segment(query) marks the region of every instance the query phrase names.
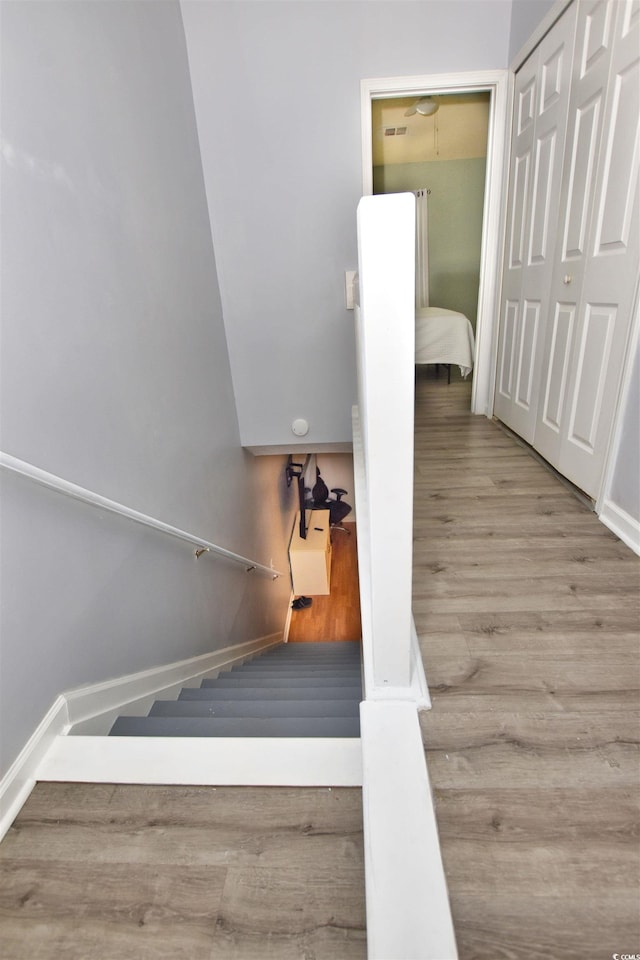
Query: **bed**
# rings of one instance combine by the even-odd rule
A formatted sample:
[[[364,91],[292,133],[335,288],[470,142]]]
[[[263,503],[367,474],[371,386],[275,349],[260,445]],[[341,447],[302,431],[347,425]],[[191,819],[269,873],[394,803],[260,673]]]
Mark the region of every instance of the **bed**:
[[[416,309],[415,364],[426,364],[458,365],[462,376],[467,378],[473,367],[475,345],[473,329],[469,320],[464,314],[455,311],[437,307],[426,307]]]

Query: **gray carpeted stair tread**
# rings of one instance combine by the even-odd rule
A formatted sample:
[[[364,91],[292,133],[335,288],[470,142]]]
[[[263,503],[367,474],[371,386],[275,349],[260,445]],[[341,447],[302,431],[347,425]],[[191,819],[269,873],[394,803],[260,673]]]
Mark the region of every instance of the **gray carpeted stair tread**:
[[[295,651],[296,655],[299,654],[319,653],[323,655],[330,651],[334,653],[352,653],[359,652],[361,648],[360,642],[356,641],[316,641],[312,642],[296,642],[281,644],[268,650],[265,655],[271,655]]]
[[[202,700],[181,699],[177,700],[156,700],[149,712],[149,716],[204,716],[227,717],[355,717],[359,716],[359,701],[351,699],[315,700],[304,699],[288,700],[277,699],[271,700],[230,700],[208,699]]]
[[[305,665],[312,666],[359,666],[361,662],[360,658],[331,658],[309,657],[269,657],[255,658],[249,661],[246,661],[244,665],[254,665],[258,664],[262,665],[297,666]]]
[[[361,671],[343,667],[335,667],[329,671],[320,666],[314,670],[309,667],[305,670],[301,667],[295,670],[261,670],[257,669],[251,670],[226,670],[213,677],[207,678],[213,680],[237,680],[251,679],[262,683],[263,680],[282,680],[287,683],[296,683],[300,680],[311,680],[318,679],[323,683],[327,680],[351,681],[351,683],[360,683]]]
[[[295,686],[300,689],[307,687],[315,687],[321,685],[318,678],[312,676],[295,678],[262,676],[257,681],[255,677],[238,675],[233,677],[226,675],[215,679],[206,679],[202,681],[202,687],[219,689],[261,685],[266,688],[288,688]],[[331,686],[357,686],[356,680],[347,676],[334,675],[330,678],[325,678]]]
[[[328,654],[324,655],[314,654],[287,654],[289,653],[279,654],[274,653],[272,654],[265,654],[259,657],[255,657],[247,662],[279,662],[298,663],[302,662],[315,663],[325,662],[328,663],[360,663],[361,659],[360,655],[336,655]]]
[[[362,668],[359,660],[313,660],[306,658],[289,660],[282,658],[269,659],[265,658],[257,658],[243,663],[220,669],[241,670],[262,669],[267,670],[301,670],[324,669],[335,669],[356,670]]]
[[[263,718],[243,717],[239,718],[179,717],[154,716],[150,717],[132,717],[122,716],[116,720],[110,732],[110,736],[171,737],[308,737],[317,738],[360,737],[359,719],[355,717],[307,717]]]
[[[361,673],[360,669],[340,667],[330,669],[322,668],[305,668],[301,667],[288,669],[274,668],[255,668],[251,669],[247,668],[234,669],[230,671],[219,672],[217,679],[236,679],[240,677],[256,679],[282,679],[294,683],[299,679],[311,679],[318,678],[323,680],[332,678],[349,679],[356,683],[360,681]]]
[[[259,685],[251,687],[234,686],[214,687],[183,688],[177,699],[300,699],[300,690],[295,688],[264,687]],[[304,688],[304,697],[311,699],[355,699],[359,700],[363,697],[360,684],[348,686],[329,686],[319,685]]]
[[[260,656],[280,656],[284,655],[305,656],[334,656],[355,657],[361,654],[361,645],[354,643],[344,647],[337,643],[317,643],[296,642],[279,645],[256,655]]]

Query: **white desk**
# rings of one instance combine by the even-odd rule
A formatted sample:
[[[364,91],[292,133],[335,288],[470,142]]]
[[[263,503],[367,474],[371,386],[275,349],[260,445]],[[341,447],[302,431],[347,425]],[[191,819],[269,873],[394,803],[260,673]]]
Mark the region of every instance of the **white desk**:
[[[289,548],[289,555],[294,593],[298,596],[328,595],[330,591],[331,557],[331,542],[330,537],[329,510],[307,511],[308,526],[306,539],[301,538],[299,533],[300,513],[297,513]]]

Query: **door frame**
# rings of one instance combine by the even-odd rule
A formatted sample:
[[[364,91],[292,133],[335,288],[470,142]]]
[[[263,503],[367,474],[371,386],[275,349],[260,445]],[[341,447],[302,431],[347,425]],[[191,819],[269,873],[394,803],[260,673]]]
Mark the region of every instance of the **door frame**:
[[[416,76],[363,79],[361,85],[362,172],[363,196],[373,194],[373,159],[371,102],[375,99],[474,92],[490,92],[490,104],[482,236],[474,369],[471,405],[472,413],[492,416],[497,356],[497,341],[505,225],[506,178],[508,174],[508,155],[513,75],[509,70],[495,70]]]

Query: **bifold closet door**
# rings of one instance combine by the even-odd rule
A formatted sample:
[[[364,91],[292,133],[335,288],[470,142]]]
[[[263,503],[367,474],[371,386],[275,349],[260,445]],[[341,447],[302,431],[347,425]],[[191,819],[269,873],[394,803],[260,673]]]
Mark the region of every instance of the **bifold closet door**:
[[[544,38],[516,75],[508,202],[508,216],[494,413],[497,417],[531,444],[534,439],[542,376],[541,367],[553,269],[569,97],[577,4],[573,4]]]
[[[550,306],[542,358],[543,380],[533,446],[564,475],[594,498],[598,495],[615,414],[632,319],[638,279],[639,233],[638,185],[640,92],[640,0],[582,0],[579,6],[573,77],[569,106],[566,158],[562,182],[556,261],[551,280]]]

